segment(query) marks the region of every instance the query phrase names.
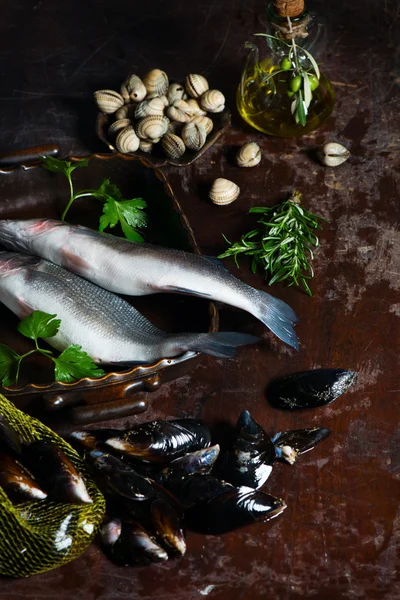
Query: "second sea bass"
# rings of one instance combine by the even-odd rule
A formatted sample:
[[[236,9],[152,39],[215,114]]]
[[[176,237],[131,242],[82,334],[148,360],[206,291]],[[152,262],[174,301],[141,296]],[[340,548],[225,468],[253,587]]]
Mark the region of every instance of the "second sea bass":
[[[77,274],[110,291],[120,294],[138,296],[159,293],[179,293],[197,296],[217,301],[245,310],[260,320],[283,341],[297,349],[298,341],[292,326],[298,321],[294,311],[284,302],[237,279],[218,260],[174,249],[142,243],[137,243],[102,233],[80,226],[73,226],[57,220],[35,219],[18,221],[6,220],[0,221],[0,243],[9,249],[40,256]]]
[[[21,319],[38,310],[56,315],[62,321],[57,335],[45,341],[60,351],[72,344],[78,344],[96,363],[149,363],[164,358],[173,357],[187,351],[200,352],[220,357],[233,357],[235,347],[258,342],[258,338],[252,335],[228,332],[168,334],[153,326],[147,319],[125,300],[52,263],[37,257],[9,252],[0,252],[0,300]]]

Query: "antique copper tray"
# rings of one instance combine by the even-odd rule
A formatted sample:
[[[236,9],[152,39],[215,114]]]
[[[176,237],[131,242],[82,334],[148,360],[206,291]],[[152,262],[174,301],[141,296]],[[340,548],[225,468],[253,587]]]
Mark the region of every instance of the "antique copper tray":
[[[159,360],[155,363],[118,372],[110,372],[98,379],[88,378],[69,384],[54,382],[47,361],[34,354],[23,367],[18,385],[0,388],[1,392],[29,410],[33,404],[41,409],[67,412],[69,418],[80,423],[110,419],[146,410],[147,402],[135,393],[140,390],[151,391],[159,388],[162,383],[183,375],[194,366],[199,359],[198,353],[188,352],[175,358]],[[143,197],[148,205],[149,226],[146,230],[146,241],[157,244],[200,253],[191,227],[164,174],[146,158],[118,154],[95,154],[90,157],[89,167],[75,170],[73,177],[77,189],[97,187],[105,177],[118,185],[126,198]],[[57,155],[57,147],[51,146],[0,157],[0,219],[33,218],[59,218],[68,198],[68,182],[62,175],[50,173],[31,160],[43,153]],[[126,298],[156,325],[168,331],[218,331],[218,312],[214,303],[186,296],[160,294],[138,298]],[[30,342],[16,331],[18,320],[5,306],[0,305],[1,332],[0,340],[22,354],[30,349]],[[69,221],[96,228],[102,210],[95,199],[77,200],[68,214]],[[80,158],[71,157],[72,162]]]

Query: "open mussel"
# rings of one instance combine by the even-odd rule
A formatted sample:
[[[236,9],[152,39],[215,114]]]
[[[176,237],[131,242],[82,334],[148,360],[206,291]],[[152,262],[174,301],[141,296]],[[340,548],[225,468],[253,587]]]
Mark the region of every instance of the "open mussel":
[[[239,417],[236,427],[234,440],[231,446],[223,455],[217,471],[219,476],[226,481],[236,486],[245,486],[257,489],[261,487],[267,480],[272,470],[272,465],[275,459],[275,447],[270,438],[261,426],[256,422],[248,411],[244,410]]]
[[[106,445],[126,455],[149,462],[164,463],[168,462],[183,455],[200,449],[209,446],[211,442],[211,436],[207,427],[200,422],[190,419],[172,421],[155,421],[142,424],[126,431],[123,436],[113,436],[104,441]]]
[[[113,519],[102,526],[100,533],[103,550],[108,557],[115,563],[122,566],[139,565],[144,565],[163,561],[168,559],[168,554],[151,536],[144,527],[134,520],[122,522],[118,519]]]
[[[68,457],[65,454],[56,444],[46,441],[35,441],[31,443],[23,446],[22,455],[23,464],[27,466],[37,480],[41,488],[48,492],[49,499],[76,504],[83,504],[92,502],[83,479]]]
[[[330,429],[322,428],[311,428],[313,429],[290,430],[278,433],[273,437],[273,441],[276,451],[276,457],[290,464],[294,463],[298,455],[302,454],[314,448],[317,444],[325,439],[330,435],[331,431]]]
[[[286,505],[284,501],[260,491],[245,487],[229,489],[207,502],[199,502],[188,510],[185,515],[187,520],[188,528],[201,533],[216,535],[226,533],[242,527],[256,523],[269,521],[284,511]]]
[[[8,453],[0,451],[0,485],[6,493],[9,498],[14,502],[35,501],[46,499],[47,494],[38,484],[33,477],[20,463],[15,457]]]
[[[357,372],[344,369],[318,369],[309,371],[295,373],[274,381],[267,390],[267,398],[274,407],[285,409],[291,409],[312,408],[326,405],[332,402],[345,392],[355,381],[357,376]]]

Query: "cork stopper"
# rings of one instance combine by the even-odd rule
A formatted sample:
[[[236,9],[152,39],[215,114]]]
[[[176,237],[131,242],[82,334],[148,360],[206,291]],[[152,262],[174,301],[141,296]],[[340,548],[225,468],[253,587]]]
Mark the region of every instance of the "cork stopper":
[[[277,15],[281,17],[295,17],[301,14],[304,10],[304,0],[273,0],[273,4],[274,10]]]

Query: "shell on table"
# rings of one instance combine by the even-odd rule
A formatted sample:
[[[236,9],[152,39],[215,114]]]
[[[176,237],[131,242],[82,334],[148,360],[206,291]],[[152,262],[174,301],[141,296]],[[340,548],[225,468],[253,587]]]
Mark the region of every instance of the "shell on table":
[[[147,116],[156,116],[154,115],[163,116],[165,107],[163,100],[159,97],[154,98],[149,100],[144,100],[137,105],[134,115],[136,119],[143,118]]]
[[[186,99],[187,96],[185,91],[184,86],[178,83],[171,83],[169,86],[167,94],[168,102],[169,104],[173,104],[173,102],[177,100]]]
[[[201,96],[200,100],[200,104],[201,108],[208,112],[214,113],[218,113],[223,111],[225,107],[225,98],[223,94],[218,90],[208,90]]]
[[[209,135],[212,130],[214,125],[212,119],[206,116],[204,116],[198,115],[200,116],[196,116],[189,122],[193,123],[197,123],[202,125],[206,131],[206,134]]]
[[[124,87],[129,95],[129,101],[135,102],[135,103],[143,101],[147,94],[147,90],[141,78],[135,74],[131,74],[126,80],[123,85],[121,89],[121,94]]]
[[[138,151],[140,141],[134,130],[133,126],[130,125],[121,130],[118,134],[116,140],[116,146],[119,152],[123,153],[123,154]]]
[[[236,155],[236,161],[239,167],[253,167],[259,164],[261,160],[261,150],[259,146],[255,142],[251,142],[243,145],[238,151]]]
[[[192,121],[183,126],[182,133],[182,138],[186,147],[192,150],[197,151],[201,149],[204,145],[206,140],[207,134],[205,128],[199,123],[195,123]]]
[[[151,153],[153,146],[154,142],[149,141],[147,140],[143,140],[141,139],[139,143],[139,150],[146,153]]]
[[[136,126],[136,132],[139,138],[144,139],[155,142],[155,140],[159,140],[166,132],[169,124],[169,119],[164,116],[156,116],[149,116],[139,120]]]
[[[120,130],[125,128],[131,125],[131,120],[126,118],[122,118],[124,119],[118,119],[111,124],[108,130],[108,135],[112,136],[117,132]]]
[[[183,141],[180,137],[176,135],[171,133],[167,133],[162,137],[161,143],[163,150],[166,155],[171,158],[180,158],[184,154],[185,150],[185,145]]]
[[[185,87],[188,94],[193,98],[198,98],[208,90],[209,90],[209,85],[207,79],[201,75],[197,74],[189,74],[186,78],[185,83]]]
[[[199,102],[195,99],[191,98],[186,101],[190,108],[193,116],[204,116],[206,115],[206,111],[200,107]]]
[[[159,96],[166,95],[168,91],[169,83],[167,74],[163,71],[159,69],[154,69],[146,73],[146,74],[143,78],[143,83],[148,93],[149,97],[154,97]]]
[[[190,121],[193,117],[192,110],[188,103],[183,100],[176,100],[167,109],[167,114],[170,119],[181,122],[186,122]]]
[[[317,154],[319,159],[324,166],[334,167],[338,166],[344,163],[350,156],[350,152],[342,145],[336,142],[331,142],[324,144]]]
[[[124,105],[124,100],[122,96],[117,92],[113,90],[99,90],[94,93],[94,97],[98,107],[101,111],[107,114],[113,114],[120,108]]]
[[[217,178],[213,183],[209,193],[209,196],[212,202],[217,205],[227,205],[231,203],[237,199],[240,193],[240,188],[233,182],[229,180],[222,178]]]

